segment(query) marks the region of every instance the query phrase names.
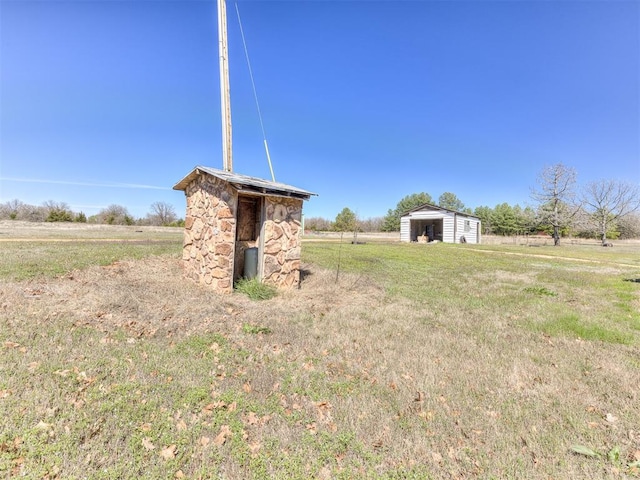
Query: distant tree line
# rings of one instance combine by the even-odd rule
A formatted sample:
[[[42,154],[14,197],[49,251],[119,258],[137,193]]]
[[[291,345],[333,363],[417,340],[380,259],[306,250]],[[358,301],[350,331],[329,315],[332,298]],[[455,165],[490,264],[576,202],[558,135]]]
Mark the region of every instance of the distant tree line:
[[[610,239],[640,238],[640,191],[637,185],[615,180],[602,180],[589,183],[578,189],[576,171],[562,163],[543,168],[530,195],[535,205],[524,207],[502,203],[493,207],[481,206],[470,209],[452,192],[444,192],[435,203],[430,194],[423,192],[410,194],[401,199],[394,209],[389,209],[384,217],[359,220],[354,212],[346,207],[337,215],[334,221],[318,217],[308,218],[305,222],[305,229],[312,231],[344,231],[365,232],[378,231],[389,232],[400,231],[400,218],[413,209],[428,204],[475,216],[481,220],[483,234],[508,236],[521,235],[550,235],[558,246],[562,237],[598,238],[604,245]]]
[[[502,203],[493,207],[481,206],[472,209],[468,207],[452,192],[445,192],[439,196],[436,203],[428,192],[413,193],[402,198],[393,209],[389,209],[384,216],[365,219],[359,219],[354,211],[346,207],[332,220],[319,217],[305,218],[305,231],[368,232],[391,232],[400,231],[400,218],[412,209],[429,204],[478,217],[481,221],[483,234],[508,236],[541,234],[553,236],[555,246],[560,244],[561,237],[598,238],[604,244],[611,239],[640,238],[640,190],[638,185],[616,180],[603,180],[592,182],[578,188],[576,170],[559,163],[542,169],[530,194],[535,205],[524,207]],[[184,220],[179,218],[170,204],[155,201],[145,217],[136,219],[121,205],[110,205],[94,215],[88,217],[82,212],[73,212],[66,203],[48,201],[39,206],[25,204],[17,199],[0,204],[0,220],[18,220],[38,222],[73,222],[124,225],[184,226]]]
[[[126,207],[114,204],[107,206],[94,215],[88,217],[82,212],[73,212],[65,202],[48,201],[38,206],[26,204],[18,200],[11,200],[0,205],[0,220],[17,220],[35,222],[71,222],[118,225],[180,226],[184,226],[184,220],[179,218],[176,214],[173,206],[164,202],[155,202],[150,206],[150,210],[144,218],[136,218],[130,214]]]

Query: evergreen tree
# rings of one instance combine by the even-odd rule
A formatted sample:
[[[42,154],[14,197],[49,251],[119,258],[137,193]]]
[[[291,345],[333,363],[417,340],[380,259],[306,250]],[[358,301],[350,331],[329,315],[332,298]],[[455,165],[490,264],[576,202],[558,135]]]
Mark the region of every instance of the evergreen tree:
[[[428,193],[423,192],[421,193],[416,193],[406,196],[399,201],[395,209],[389,209],[383,220],[383,223],[381,228],[383,232],[400,231],[400,220],[403,215],[410,210],[419,206],[432,203],[432,198]]]
[[[454,193],[449,192],[445,192],[439,196],[438,205],[443,208],[456,211],[462,212],[465,207],[463,203]]]
[[[336,217],[334,224],[334,230],[342,232],[355,232],[357,228],[357,221],[356,214],[348,208],[346,206]]]

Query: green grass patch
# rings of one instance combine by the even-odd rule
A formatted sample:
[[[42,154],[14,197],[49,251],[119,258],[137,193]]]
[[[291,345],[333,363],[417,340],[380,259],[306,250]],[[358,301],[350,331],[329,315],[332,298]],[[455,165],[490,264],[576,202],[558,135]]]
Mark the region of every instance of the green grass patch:
[[[262,283],[258,278],[254,278],[250,279],[240,279],[235,284],[235,289],[236,291],[244,294],[253,300],[268,300],[275,297],[277,294],[277,289],[273,286]]]
[[[242,331],[245,333],[250,334],[268,334],[272,333],[272,332],[271,328],[263,326],[245,323],[242,327]]]
[[[603,325],[581,320],[579,316],[575,314],[568,314],[543,322],[540,326],[541,330],[550,335],[574,335],[584,340],[599,341],[628,345],[634,343],[634,336],[630,333],[623,332],[612,327],[610,322],[603,322]]]
[[[93,265],[106,266],[122,260],[133,260],[156,255],[172,255],[176,257],[182,252],[180,243],[173,241],[150,241],[144,242],[110,241],[105,240],[88,242],[78,241],[52,242],[28,242],[16,241],[0,243],[0,280],[19,281],[42,277],[55,277],[64,275],[76,269],[82,269]]]
[[[524,291],[531,294],[541,296],[550,296],[554,297],[558,295],[557,293],[550,290],[545,287],[539,287],[535,286],[537,287],[528,287],[524,288]]]
[[[383,285],[391,301],[398,296],[428,306],[431,312],[446,311],[464,311],[470,316],[486,318],[514,317],[522,327],[542,330],[552,335],[577,336],[584,339],[626,344],[638,343],[640,339],[636,332],[640,323],[640,315],[633,303],[638,297],[636,282],[624,281],[629,275],[612,273],[604,275],[597,272],[611,261],[617,268],[630,260],[629,252],[601,252],[605,249],[565,247],[561,249],[516,247],[502,248],[497,246],[440,244],[435,245],[374,243],[361,245],[313,242],[304,245],[303,260],[334,270],[339,278],[338,263],[341,272],[365,276]],[[565,313],[579,309],[579,319]],[[545,283],[531,285],[532,281]]]

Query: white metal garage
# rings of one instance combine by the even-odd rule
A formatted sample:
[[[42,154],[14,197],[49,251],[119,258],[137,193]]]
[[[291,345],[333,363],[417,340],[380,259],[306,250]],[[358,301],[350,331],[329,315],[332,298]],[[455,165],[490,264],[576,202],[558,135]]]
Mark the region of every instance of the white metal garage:
[[[409,211],[401,217],[400,239],[404,242],[423,242],[440,241],[448,243],[471,243],[476,244],[481,242],[481,223],[479,218],[472,215],[447,209],[429,204],[424,204]]]

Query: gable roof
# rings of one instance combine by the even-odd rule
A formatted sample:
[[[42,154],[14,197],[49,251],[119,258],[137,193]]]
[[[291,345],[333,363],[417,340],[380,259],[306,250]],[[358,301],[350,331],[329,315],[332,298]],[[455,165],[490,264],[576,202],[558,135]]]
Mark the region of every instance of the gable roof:
[[[174,185],[173,190],[186,190],[188,184],[202,174],[207,174],[229,183],[240,192],[258,195],[286,196],[287,197],[300,198],[307,201],[312,196],[317,194],[295,187],[285,184],[266,180],[258,178],[203,166],[196,166],[191,172],[180,181]]]
[[[479,217],[466,213],[454,210],[449,209],[442,207],[427,203],[421,205],[408,210],[401,215],[402,217],[414,212],[422,210],[432,210],[450,213],[476,219],[480,220]]]

